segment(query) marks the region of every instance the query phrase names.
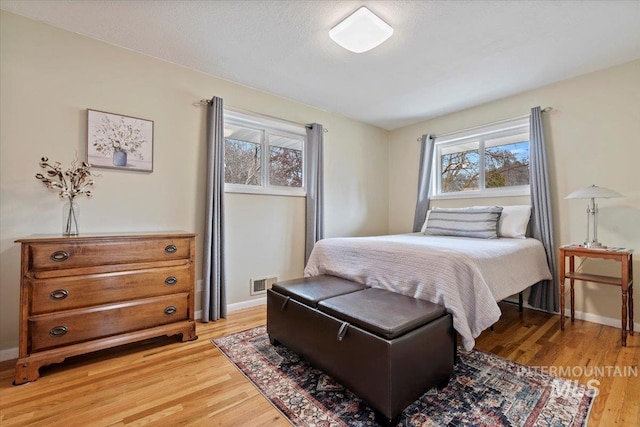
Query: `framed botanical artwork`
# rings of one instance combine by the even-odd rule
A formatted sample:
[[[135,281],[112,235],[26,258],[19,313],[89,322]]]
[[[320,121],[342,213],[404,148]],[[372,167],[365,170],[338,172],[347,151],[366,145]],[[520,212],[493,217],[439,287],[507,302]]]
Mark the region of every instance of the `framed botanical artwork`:
[[[153,131],[154,121],[116,114],[88,109],[88,141],[87,145],[88,161],[94,167],[151,172],[153,171]]]

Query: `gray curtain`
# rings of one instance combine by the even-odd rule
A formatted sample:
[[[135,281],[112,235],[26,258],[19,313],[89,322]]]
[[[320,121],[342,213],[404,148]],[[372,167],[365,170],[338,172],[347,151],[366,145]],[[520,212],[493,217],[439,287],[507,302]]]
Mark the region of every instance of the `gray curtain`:
[[[324,237],[324,209],[323,186],[323,126],[314,122],[306,127],[307,139],[305,178],[306,188],[306,225],[305,248],[305,266],[308,260],[315,243]]]
[[[552,209],[546,153],[542,119],[542,113],[539,106],[531,109],[530,128],[530,188],[532,204],[532,236],[542,242],[546,252],[547,261],[552,275],[552,280],[542,281],[533,286],[528,301],[530,305],[549,311],[559,312],[559,286],[556,276],[556,256],[553,232]]]
[[[421,146],[420,159],[419,174],[417,198],[413,228],[414,233],[420,231],[425,220],[429,207],[431,192],[431,182],[434,148],[434,138],[431,134],[426,134],[421,137]]]
[[[224,140],[223,99],[214,96],[207,104],[206,139],[207,145],[207,183],[206,204],[203,265],[202,322],[214,321],[226,317],[225,266],[224,211]]]

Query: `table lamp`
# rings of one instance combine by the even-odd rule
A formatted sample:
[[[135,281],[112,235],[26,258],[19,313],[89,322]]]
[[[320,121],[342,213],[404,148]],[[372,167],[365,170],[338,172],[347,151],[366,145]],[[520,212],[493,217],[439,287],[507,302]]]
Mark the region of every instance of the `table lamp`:
[[[595,198],[612,198],[623,197],[621,194],[613,190],[594,185],[575,191],[564,198],[567,199],[590,199],[590,202],[587,207],[587,230],[586,239],[583,246],[589,248],[599,248],[604,249],[607,247],[598,242],[597,235],[597,220],[598,206],[595,202]],[[590,239],[591,229],[591,222],[593,229],[593,240]],[[590,220],[592,216],[594,220]]]

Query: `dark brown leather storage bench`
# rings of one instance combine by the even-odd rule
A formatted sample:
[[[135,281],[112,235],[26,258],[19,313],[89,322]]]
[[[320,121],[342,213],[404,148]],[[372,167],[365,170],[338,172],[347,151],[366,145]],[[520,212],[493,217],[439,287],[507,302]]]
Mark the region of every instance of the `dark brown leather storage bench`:
[[[318,276],[277,283],[267,293],[267,330],[272,343],[281,343],[297,353],[347,387],[390,421],[431,387],[445,385],[453,372],[456,350],[456,341],[451,316],[442,306],[381,289],[366,288],[362,285],[331,276]]]

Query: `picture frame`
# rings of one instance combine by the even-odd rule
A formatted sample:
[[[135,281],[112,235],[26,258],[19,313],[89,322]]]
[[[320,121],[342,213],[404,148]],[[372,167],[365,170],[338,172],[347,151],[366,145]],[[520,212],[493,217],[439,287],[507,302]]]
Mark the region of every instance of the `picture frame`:
[[[96,110],[87,109],[87,160],[93,167],[111,169],[134,171],[153,172],[153,148],[154,122],[150,120]]]

